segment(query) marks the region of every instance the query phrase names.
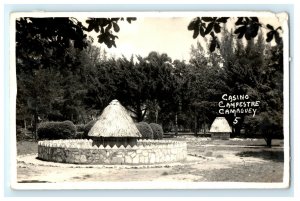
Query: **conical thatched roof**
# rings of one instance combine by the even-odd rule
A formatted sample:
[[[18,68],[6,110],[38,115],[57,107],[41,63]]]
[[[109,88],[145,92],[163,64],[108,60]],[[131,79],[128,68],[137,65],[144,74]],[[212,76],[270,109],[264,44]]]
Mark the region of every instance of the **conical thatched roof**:
[[[232,132],[232,130],[230,126],[225,118],[226,117],[216,117],[214,121],[211,126],[210,131],[211,132],[217,132],[228,133]]]
[[[124,107],[120,104],[118,100],[113,100],[103,111],[101,115],[97,121],[91,129],[88,134],[88,136],[95,137],[142,137],[142,136],[137,128],[134,123],[132,119]]]

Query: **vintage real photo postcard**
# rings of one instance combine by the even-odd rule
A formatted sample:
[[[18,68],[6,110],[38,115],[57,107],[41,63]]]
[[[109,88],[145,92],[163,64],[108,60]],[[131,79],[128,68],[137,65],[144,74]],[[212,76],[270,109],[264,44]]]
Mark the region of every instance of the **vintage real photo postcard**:
[[[258,12],[219,12],[188,12],[92,13],[42,12],[12,13],[10,21],[10,70],[11,118],[11,188],[16,189],[191,189],[256,188],[288,188],[290,180],[289,119],[289,21],[287,13]]]

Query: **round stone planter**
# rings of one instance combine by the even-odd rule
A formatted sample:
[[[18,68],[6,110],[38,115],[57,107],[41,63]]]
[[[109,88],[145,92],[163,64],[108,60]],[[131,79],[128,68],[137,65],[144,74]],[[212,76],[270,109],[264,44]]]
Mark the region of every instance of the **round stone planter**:
[[[156,164],[173,162],[186,160],[187,154],[187,146],[186,142],[163,140],[138,140],[137,145],[133,146],[129,145],[125,147],[123,146],[118,147],[116,146],[110,147],[109,145],[105,146],[100,145],[99,147],[93,144],[92,140],[81,140],[47,140],[38,142],[38,158],[42,160],[62,163],[85,164],[125,164]]]

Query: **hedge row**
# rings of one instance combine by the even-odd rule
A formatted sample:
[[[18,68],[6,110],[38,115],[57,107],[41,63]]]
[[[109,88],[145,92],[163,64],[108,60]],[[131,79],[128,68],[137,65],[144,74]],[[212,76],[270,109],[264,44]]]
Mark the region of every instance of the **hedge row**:
[[[37,132],[39,140],[40,139],[48,139],[50,140],[55,139],[66,139],[75,138],[76,132],[76,126],[70,121],[66,121],[62,122],[43,122],[39,124]]]
[[[162,139],[163,137],[163,130],[161,125],[154,123],[150,123],[150,127],[152,128],[153,132],[153,138],[156,139]]]
[[[92,120],[85,125],[77,125],[75,126],[71,121],[57,122],[43,122],[39,124],[37,132],[38,133],[38,137],[40,140],[43,139],[47,139],[51,140],[58,139],[67,139],[88,138],[88,133],[92,127],[93,127],[96,122],[96,120]],[[163,131],[162,127],[158,124],[152,123],[149,124],[145,122],[138,122],[140,123],[136,123],[136,125],[141,134],[143,139],[162,139],[163,137]]]
[[[151,123],[149,124],[145,122],[140,122],[136,124],[136,125],[141,134],[143,139],[162,139],[163,137],[163,130],[161,125],[155,123]]]
[[[136,126],[141,134],[142,134],[142,138],[145,139],[153,139],[153,131],[149,124],[145,122],[138,122],[140,123],[136,123]]]

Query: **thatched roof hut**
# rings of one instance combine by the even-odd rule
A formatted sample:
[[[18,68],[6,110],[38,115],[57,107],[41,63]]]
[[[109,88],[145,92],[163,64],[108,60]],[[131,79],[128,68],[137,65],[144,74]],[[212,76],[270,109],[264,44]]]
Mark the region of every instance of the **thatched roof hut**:
[[[120,104],[118,100],[113,100],[103,111],[101,115],[96,122],[87,135],[95,141],[95,144],[99,145],[100,144],[113,146],[114,145],[120,146],[121,145],[128,145],[128,144],[132,145],[136,144],[136,140],[142,136],[136,126],[132,119],[125,108]]]
[[[232,131],[232,130],[228,122],[225,117],[216,117],[212,124],[210,129],[211,137],[214,139],[229,139],[230,135],[230,134]]]

